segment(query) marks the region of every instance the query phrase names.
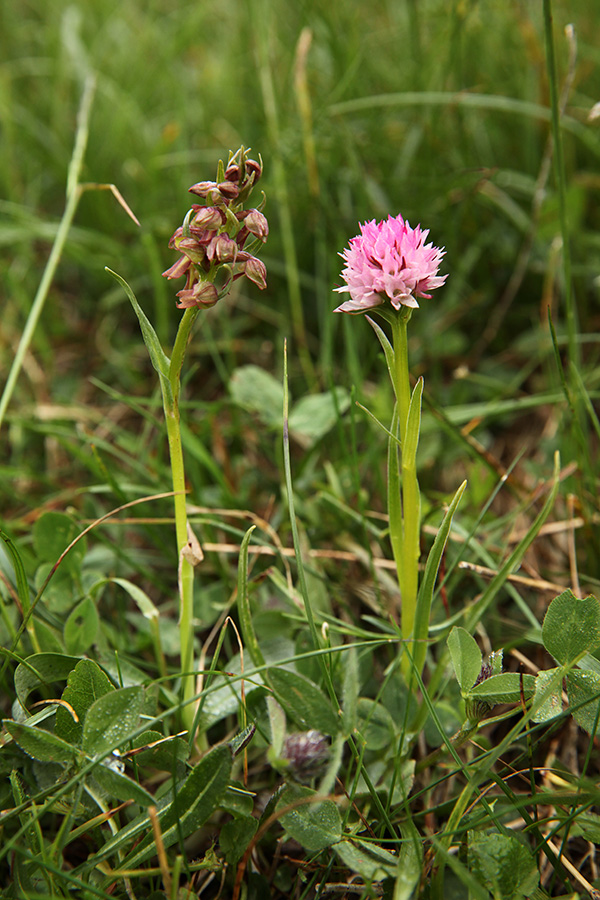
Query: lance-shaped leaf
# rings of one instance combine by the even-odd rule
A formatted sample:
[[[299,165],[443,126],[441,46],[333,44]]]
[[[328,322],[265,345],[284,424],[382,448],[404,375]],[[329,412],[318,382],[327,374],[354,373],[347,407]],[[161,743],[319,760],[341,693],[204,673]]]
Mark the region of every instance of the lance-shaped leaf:
[[[481,672],[482,664],[482,654],[474,638],[464,628],[455,626],[451,631],[447,641],[448,647],[458,683],[463,693],[468,692],[474,685]]]
[[[173,397],[169,376],[170,361],[164,352],[154,329],[137,300],[133,291],[127,282],[118,274],[105,266],[106,271],[114,277],[123,288],[129,299],[138,318],[143,339],[148,351],[152,365],[159,375],[162,392],[169,406],[172,407]]]

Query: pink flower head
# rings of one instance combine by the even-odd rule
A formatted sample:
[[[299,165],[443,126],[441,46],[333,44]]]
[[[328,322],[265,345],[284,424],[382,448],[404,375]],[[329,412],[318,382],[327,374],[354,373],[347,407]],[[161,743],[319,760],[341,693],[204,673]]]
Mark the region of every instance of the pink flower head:
[[[445,250],[425,243],[429,230],[422,231],[420,225],[414,229],[399,215],[377,223],[373,220],[360,225],[361,234],[351,239],[348,247],[340,254],[346,263],[341,275],[347,284],[334,290],[340,293],[349,292],[350,299],[339,306],[335,311],[359,314],[381,305],[388,299],[397,311],[402,306],[414,308],[418,307],[417,297],[429,299],[431,295],[427,292],[443,285],[447,277],[437,275]]]

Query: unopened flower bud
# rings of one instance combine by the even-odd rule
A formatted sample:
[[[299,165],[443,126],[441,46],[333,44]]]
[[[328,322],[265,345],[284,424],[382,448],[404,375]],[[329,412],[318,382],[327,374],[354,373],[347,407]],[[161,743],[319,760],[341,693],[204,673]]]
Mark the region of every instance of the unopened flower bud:
[[[168,279],[173,279],[181,277],[187,272],[191,264],[190,259],[185,256],[180,256],[178,260],[169,268],[162,273],[162,276]]]
[[[218,300],[218,293],[215,287],[212,283],[204,281],[197,281],[191,289],[185,289],[177,293],[179,299],[177,303],[178,308],[183,309],[189,308],[195,306],[202,308],[208,308],[214,306]]]
[[[225,176],[226,180],[236,183],[239,182],[241,172],[239,165],[235,164],[230,164],[225,171]]]
[[[244,265],[244,274],[262,290],[266,289],[267,285],[266,279],[267,273],[266,267],[262,261],[251,255]]]
[[[227,199],[235,199],[239,194],[239,189],[237,185],[231,181],[224,181],[217,185],[218,189],[223,197]]]
[[[266,241],[269,233],[269,229],[268,222],[264,214],[256,209],[251,209],[245,217],[244,220],[244,225],[248,230],[262,241]]]
[[[237,256],[238,248],[235,242],[226,233],[222,233],[212,238],[207,248],[206,254],[209,260],[221,263],[230,263],[235,262]]]
[[[189,192],[193,193],[201,197],[206,197],[210,191],[215,189],[217,186],[216,182],[207,181],[203,181],[193,185],[189,188]]]
[[[262,167],[257,161],[250,159],[245,160],[246,177],[254,176],[253,183],[256,183],[260,178],[262,174]]]
[[[312,729],[306,732],[292,733],[286,737],[280,757],[288,762],[290,771],[298,781],[303,781],[309,780],[319,774],[328,758],[330,750],[330,746],[327,737],[317,730]]]
[[[210,231],[218,228],[225,222],[225,216],[218,208],[214,207],[200,207],[193,219],[193,226],[200,229],[204,229]]]

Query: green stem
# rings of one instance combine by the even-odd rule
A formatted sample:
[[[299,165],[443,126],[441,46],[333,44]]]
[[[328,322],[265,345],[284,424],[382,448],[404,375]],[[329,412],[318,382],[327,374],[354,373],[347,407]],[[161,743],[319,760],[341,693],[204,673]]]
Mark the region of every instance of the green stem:
[[[182,554],[182,549],[188,544],[185,475],[181,437],[179,403],[182,366],[192,327],[199,310],[195,307],[186,310],[181,320],[174,345],[169,371],[169,380],[172,392],[172,399],[163,395],[163,401],[169,448],[174,496],[174,508],[180,579],[180,656],[183,703],[183,723],[191,730],[193,726],[195,685],[193,651],[193,566]]]
[[[402,607],[401,623],[403,638],[409,641],[407,648],[409,652],[403,659],[403,672],[408,675],[414,652],[413,639],[418,589],[418,564],[420,553],[420,497],[416,466],[416,452],[406,452],[409,412],[411,396],[408,363],[407,325],[410,318],[410,310],[402,311],[390,319],[392,327],[392,340],[394,351],[393,381],[397,402],[397,410],[402,459],[402,520],[401,561],[396,560],[400,586]],[[390,515],[390,529],[393,549],[399,545],[398,537],[393,532],[398,530],[398,522]]]

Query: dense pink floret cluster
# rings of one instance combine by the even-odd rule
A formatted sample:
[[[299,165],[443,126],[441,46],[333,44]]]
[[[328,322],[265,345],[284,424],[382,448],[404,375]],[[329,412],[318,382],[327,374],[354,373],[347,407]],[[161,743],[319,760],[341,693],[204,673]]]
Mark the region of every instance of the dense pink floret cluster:
[[[373,220],[360,225],[361,234],[350,240],[349,245],[341,254],[346,264],[341,274],[347,285],[334,289],[340,293],[348,292],[351,297],[334,311],[357,314],[365,312],[389,301],[397,311],[402,306],[415,308],[419,305],[416,298],[430,298],[430,291],[443,285],[447,277],[437,275],[445,250],[425,242],[430,231],[421,229],[419,225],[414,229],[399,215],[377,223]]]

